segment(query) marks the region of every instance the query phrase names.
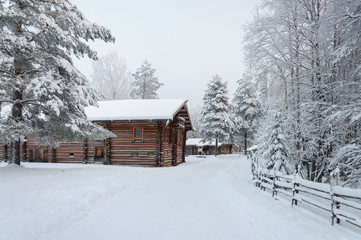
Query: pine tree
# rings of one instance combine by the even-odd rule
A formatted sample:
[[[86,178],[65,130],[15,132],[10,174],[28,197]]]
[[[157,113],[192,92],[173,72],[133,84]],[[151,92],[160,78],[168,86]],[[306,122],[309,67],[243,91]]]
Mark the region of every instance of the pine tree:
[[[266,150],[263,154],[263,156],[266,160],[265,164],[267,169],[272,170],[276,170],[281,172],[284,174],[291,174],[291,167],[289,163],[289,149],[285,137],[283,133],[284,131],[282,127],[282,116],[278,111],[275,115],[273,122],[275,122],[271,128],[271,132],[266,145],[267,146]]]
[[[25,137],[31,135],[37,135],[40,143],[56,146],[58,141],[64,139],[74,139],[86,136],[96,136],[101,139],[112,135],[100,127],[88,121],[83,109],[86,106],[95,105],[99,97],[99,93],[90,87],[87,80],[73,65],[71,56],[82,57],[86,55],[93,60],[97,60],[96,53],[84,42],[90,40],[101,39],[107,42],[115,41],[108,29],[89,22],[76,6],[72,5],[69,0],[40,1],[28,0],[17,1],[13,0],[1,0],[0,5],[0,77],[1,81],[0,88],[0,102],[10,103],[11,109],[9,114],[1,117],[0,128],[1,141],[10,145],[10,163],[20,164],[20,144],[25,141]]]
[[[131,97],[137,99],[158,99],[157,91],[163,84],[159,82],[157,77],[154,74],[156,70],[152,68],[151,64],[146,60],[145,60],[141,66],[142,67],[138,68],[135,74],[133,74],[134,80],[133,85],[133,89],[131,93]]]
[[[247,149],[247,139],[252,139],[255,132],[257,131],[258,121],[261,115],[261,105],[255,94],[250,82],[248,78],[244,76],[244,78],[238,81],[238,87],[234,95],[232,102],[233,105],[232,110],[232,115],[233,121],[235,125],[234,133],[235,139],[239,140],[243,138],[244,141],[245,153]]]
[[[221,76],[215,75],[212,79],[207,85],[207,89],[203,98],[202,116],[200,121],[201,123],[201,128],[200,132],[203,137],[205,142],[208,141],[208,142],[212,141],[216,138],[216,155],[218,150],[218,142],[229,142],[231,139],[231,130],[233,127],[233,123],[230,119],[228,113],[229,108],[228,97],[227,83],[222,82]]]

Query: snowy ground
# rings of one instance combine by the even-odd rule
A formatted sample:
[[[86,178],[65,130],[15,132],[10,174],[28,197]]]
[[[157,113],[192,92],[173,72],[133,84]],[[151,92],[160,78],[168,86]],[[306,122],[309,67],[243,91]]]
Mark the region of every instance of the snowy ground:
[[[193,157],[187,159],[187,163],[176,167],[162,168],[154,168],[69,164],[25,164],[26,168],[14,167],[4,167],[6,163],[0,163],[0,240],[11,240],[15,239],[28,240],[79,240],[83,239],[92,240],[101,239],[114,240],[124,239],[191,240],[241,240],[262,239],[273,240],[336,239],[345,240],[361,239],[361,232],[345,225],[331,226],[329,217],[316,215],[301,206],[292,208],[289,201],[271,198],[270,193],[261,191],[250,182],[250,163],[244,157],[233,155],[216,157],[210,157],[198,159]]]

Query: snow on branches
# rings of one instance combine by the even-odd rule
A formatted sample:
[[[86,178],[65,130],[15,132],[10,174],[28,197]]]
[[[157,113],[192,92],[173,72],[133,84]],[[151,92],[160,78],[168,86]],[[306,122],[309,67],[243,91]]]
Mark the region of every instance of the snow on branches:
[[[55,146],[60,139],[73,139],[94,134],[94,137],[101,137],[112,136],[110,132],[103,130],[87,120],[83,108],[90,105],[95,105],[100,96],[98,92],[90,87],[87,80],[73,65],[71,56],[81,57],[86,56],[94,60],[98,59],[96,53],[87,45],[86,41],[100,39],[110,43],[115,40],[108,29],[88,21],[78,8],[67,0],[45,1],[26,1],[5,0],[0,2],[1,11],[0,16],[0,99],[1,103],[10,103],[11,110],[8,114],[1,117],[0,129],[2,141],[6,143],[10,142],[12,148],[10,162],[20,163],[20,143],[24,141],[25,137],[30,134],[36,135],[44,142]]]
[[[231,135],[231,131],[233,127],[233,123],[230,118],[228,114],[229,109],[227,83],[222,81],[221,77],[219,75],[215,75],[212,79],[207,85],[207,89],[203,98],[202,116],[200,121],[201,123],[201,128],[200,132],[202,135],[205,141],[211,141],[215,139],[224,143],[230,141]]]
[[[151,65],[146,59],[141,66],[141,67],[137,69],[136,73],[133,74],[134,79],[132,92],[130,94],[132,98],[139,99],[158,99],[157,91],[163,84],[159,82],[157,77],[153,75],[155,74],[156,69],[151,68],[153,67]]]

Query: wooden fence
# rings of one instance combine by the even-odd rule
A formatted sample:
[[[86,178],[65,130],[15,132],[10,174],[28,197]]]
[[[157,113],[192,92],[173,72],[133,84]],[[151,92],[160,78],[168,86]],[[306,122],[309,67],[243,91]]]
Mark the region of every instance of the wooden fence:
[[[297,205],[300,203],[306,203],[330,213],[332,226],[336,219],[336,223],[341,223],[341,220],[361,228],[361,190],[357,189],[352,189],[338,186],[339,172],[337,169],[329,174],[331,175],[330,184],[318,183],[303,179],[296,169],[293,175],[286,176],[267,170],[261,168],[257,158],[252,157],[252,174],[257,187],[259,187],[263,190],[267,190],[271,191],[273,197],[280,194],[290,197],[292,206]]]

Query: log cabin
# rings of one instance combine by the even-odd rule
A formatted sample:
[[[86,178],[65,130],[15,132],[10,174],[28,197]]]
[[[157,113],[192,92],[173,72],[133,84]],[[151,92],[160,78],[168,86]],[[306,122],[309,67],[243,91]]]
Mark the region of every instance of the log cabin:
[[[82,139],[76,142],[62,142],[58,148],[51,148],[47,146],[40,146],[36,144],[35,137],[27,137],[27,141],[22,144],[21,151],[22,161],[39,162],[70,163],[95,163],[129,165],[156,166],[174,166],[179,164],[185,162],[185,149],[186,135],[187,131],[192,130],[192,125],[187,106],[187,101],[176,99],[153,99],[149,100],[134,99],[130,100],[99,101],[99,107],[90,107],[84,108],[89,120],[113,132],[116,136],[102,141],[90,139]],[[0,143],[0,154],[3,160],[8,160],[9,152],[9,147]]]
[[[216,147],[215,140],[214,140],[210,142],[205,142],[201,141],[204,139],[200,138],[190,138],[186,140],[186,155],[214,155],[215,153]],[[232,144],[223,143],[219,143],[218,148],[218,154],[231,154],[232,152]]]

